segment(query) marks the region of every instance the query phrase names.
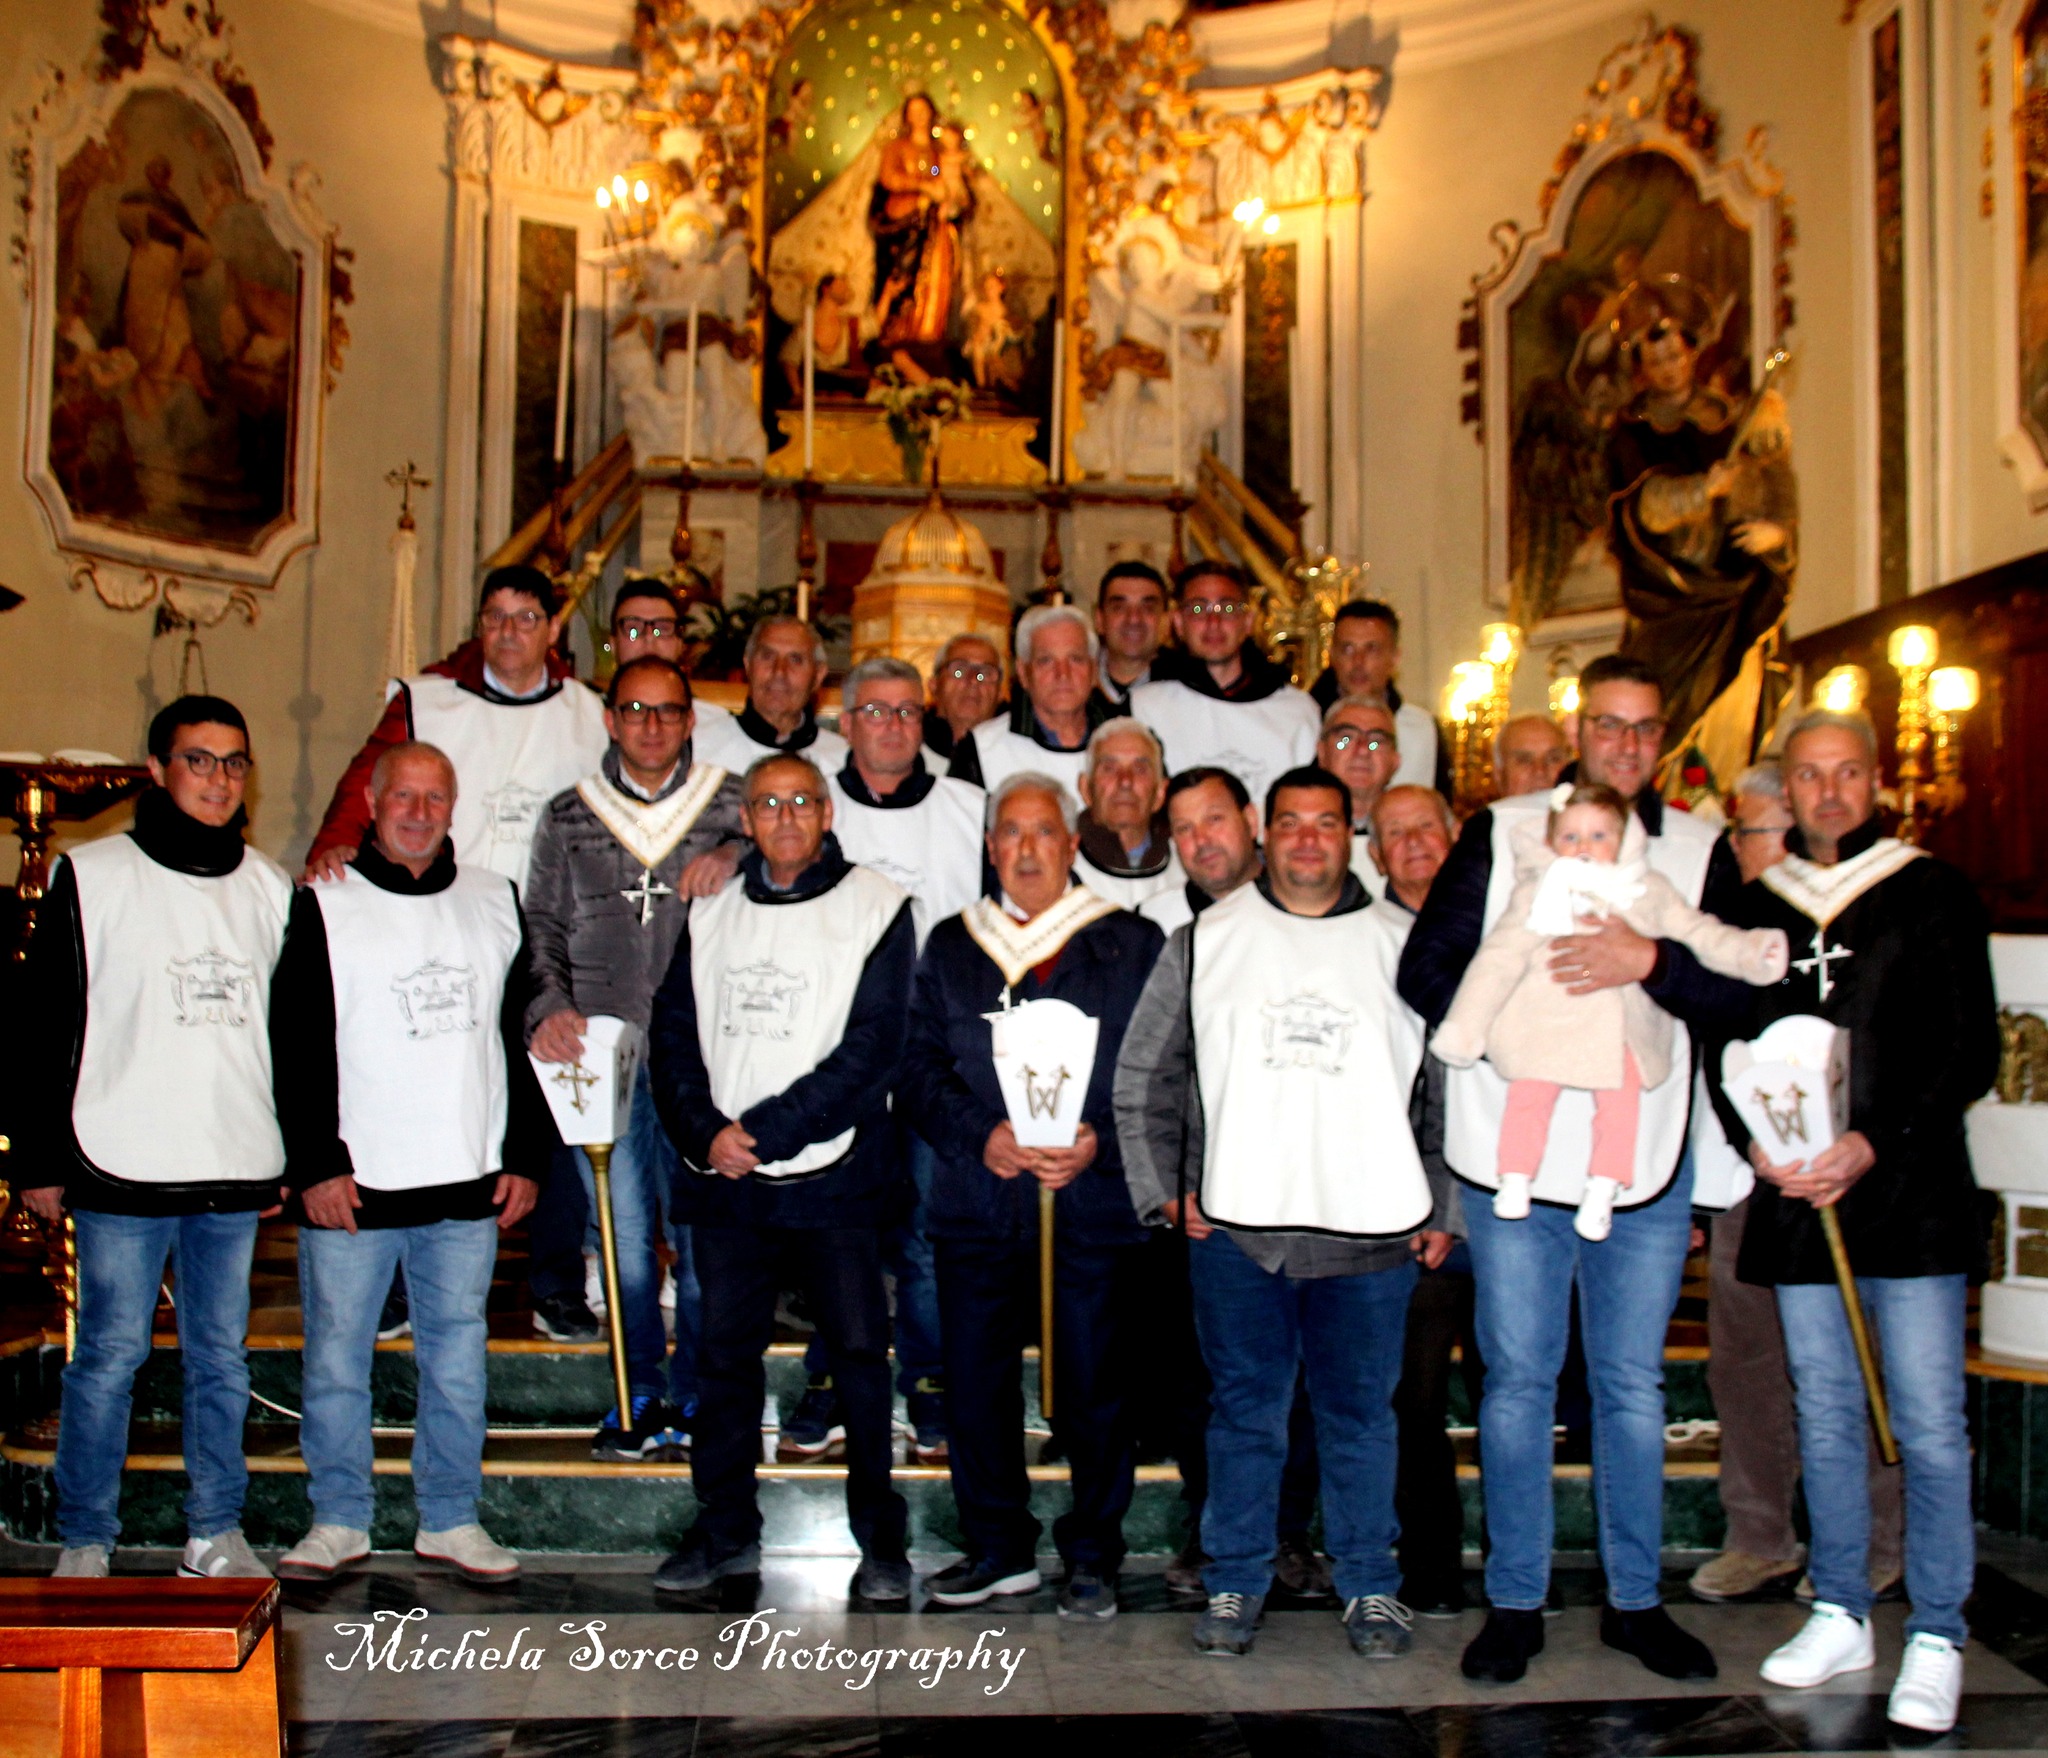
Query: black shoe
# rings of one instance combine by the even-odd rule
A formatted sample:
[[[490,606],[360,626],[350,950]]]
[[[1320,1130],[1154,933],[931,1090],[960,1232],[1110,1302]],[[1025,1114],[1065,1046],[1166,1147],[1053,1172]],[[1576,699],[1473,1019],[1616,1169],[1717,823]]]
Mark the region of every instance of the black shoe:
[[[1468,1602],[1461,1582],[1455,1578],[1437,1579],[1419,1578],[1403,1583],[1400,1598],[1417,1616],[1434,1619],[1456,1618],[1467,1608]]]
[[[1543,1651],[1545,1640],[1542,1614],[1538,1611],[1495,1608],[1488,1612],[1486,1623],[1464,1651],[1460,1667],[1464,1676],[1478,1682],[1506,1684],[1521,1680],[1531,1658]]]
[[[941,1605],[962,1606],[979,1604],[994,1596],[1024,1594],[1036,1591],[1041,1586],[1041,1575],[1033,1561],[1011,1566],[989,1558],[976,1561],[964,1559],[929,1579],[927,1584],[931,1600]]]
[[[864,1601],[886,1603],[906,1602],[912,1598],[915,1574],[908,1561],[899,1557],[894,1559],[865,1555],[850,1585],[851,1597]]]
[[[649,1394],[636,1394],[632,1400],[632,1425],[622,1432],[616,1407],[607,1412],[592,1444],[591,1457],[596,1460],[633,1462],[647,1460],[678,1462],[688,1457],[688,1436],[682,1427],[683,1418],[676,1406]]]
[[[1289,1599],[1312,1602],[1329,1602],[1336,1598],[1330,1560],[1319,1554],[1305,1538],[1293,1537],[1279,1541],[1273,1568],[1273,1588]]]
[[[830,1376],[811,1379],[791,1415],[781,1424],[776,1454],[779,1462],[801,1462],[821,1460],[844,1448],[845,1432],[837,1395]]]
[[[553,1341],[582,1343],[598,1341],[602,1334],[598,1320],[580,1296],[550,1296],[535,1299],[532,1323],[536,1333]]]
[[[1067,1619],[1105,1621],[1116,1616],[1118,1609],[1114,1576],[1105,1577],[1092,1571],[1073,1568],[1058,1595],[1056,1606],[1058,1616]]]
[[[906,1397],[906,1412],[913,1431],[913,1457],[918,1464],[941,1464],[949,1462],[949,1439],[943,1380],[936,1376],[926,1376],[918,1379]]]
[[[1710,1680],[1718,1676],[1717,1664],[1707,1646],[1676,1623],[1662,1605],[1636,1611],[1620,1611],[1604,1605],[1600,1622],[1600,1640],[1606,1645],[1636,1658],[1655,1674],[1677,1681]]]
[[[760,1574],[761,1556],[758,1544],[749,1546],[726,1558],[714,1561],[701,1534],[694,1530],[685,1537],[682,1548],[665,1559],[656,1572],[652,1582],[657,1591],[682,1593],[702,1591],[717,1581],[733,1576]]]

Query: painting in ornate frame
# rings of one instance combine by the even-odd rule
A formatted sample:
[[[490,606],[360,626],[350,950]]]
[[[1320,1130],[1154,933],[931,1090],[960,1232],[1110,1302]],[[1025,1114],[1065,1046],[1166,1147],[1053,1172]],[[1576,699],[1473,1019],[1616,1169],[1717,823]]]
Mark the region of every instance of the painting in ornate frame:
[[[1994,244],[1999,444],[2033,511],[2048,511],[2048,0],[2006,0],[1997,17],[1992,56],[1993,114],[2009,118],[2010,133],[1994,167]]]

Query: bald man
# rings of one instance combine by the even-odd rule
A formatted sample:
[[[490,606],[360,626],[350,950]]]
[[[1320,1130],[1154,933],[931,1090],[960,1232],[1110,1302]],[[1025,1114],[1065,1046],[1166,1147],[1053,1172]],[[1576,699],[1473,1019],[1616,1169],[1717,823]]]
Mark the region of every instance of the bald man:
[[[1509,719],[1496,737],[1494,757],[1495,781],[1503,798],[1550,789],[1573,757],[1562,730],[1547,715],[1529,714]]]

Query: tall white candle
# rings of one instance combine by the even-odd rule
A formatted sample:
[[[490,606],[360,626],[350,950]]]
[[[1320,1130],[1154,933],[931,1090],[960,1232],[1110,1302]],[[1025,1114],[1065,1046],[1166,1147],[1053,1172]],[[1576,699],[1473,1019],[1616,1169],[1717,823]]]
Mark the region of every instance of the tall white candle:
[[[1051,481],[1058,483],[1064,481],[1064,386],[1066,351],[1064,318],[1056,317],[1053,332],[1053,353],[1051,395],[1051,440],[1049,454],[1049,473]]]
[[[699,305],[693,300],[689,310],[687,327],[685,409],[683,437],[683,460],[686,465],[694,461],[696,449],[697,370],[699,319]]]
[[[1177,491],[1183,483],[1182,411],[1180,343],[1180,320],[1176,318],[1169,322],[1168,342],[1171,440],[1172,450],[1171,482]]]
[[[807,300],[804,313],[803,368],[803,468],[806,475],[812,472],[814,461],[815,377],[815,298],[814,294]]]
[[[567,422],[571,380],[575,295],[572,290],[563,294],[559,345],[558,374],[552,456],[557,466],[563,462],[566,450]]]

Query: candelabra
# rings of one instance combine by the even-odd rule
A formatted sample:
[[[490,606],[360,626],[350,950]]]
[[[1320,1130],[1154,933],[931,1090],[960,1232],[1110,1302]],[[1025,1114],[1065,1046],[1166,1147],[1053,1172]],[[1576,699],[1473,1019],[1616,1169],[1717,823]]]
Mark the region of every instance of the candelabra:
[[[1450,733],[1453,805],[1461,814],[1483,804],[1492,794],[1491,743],[1484,730],[1497,687],[1495,668],[1483,659],[1455,664],[1441,698],[1441,716]]]
[[[1851,663],[1833,667],[1819,679],[1812,694],[1812,705],[1832,712],[1843,713],[1862,713],[1867,700],[1870,680],[1865,668]]]
[[[1938,817],[1956,808],[1962,800],[1960,732],[1962,720],[1979,702],[1979,679],[1974,669],[1958,666],[1938,667],[1939,643],[1935,629],[1910,623],[1892,631],[1885,656],[1900,680],[1894,744],[1897,777],[1896,798],[1901,838],[1920,843]],[[1816,705],[1850,711],[1861,707],[1869,682],[1861,667],[1839,666],[1823,676],[1813,694]]]

